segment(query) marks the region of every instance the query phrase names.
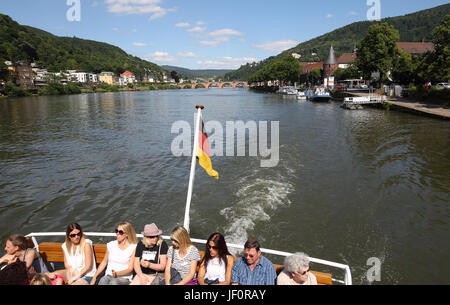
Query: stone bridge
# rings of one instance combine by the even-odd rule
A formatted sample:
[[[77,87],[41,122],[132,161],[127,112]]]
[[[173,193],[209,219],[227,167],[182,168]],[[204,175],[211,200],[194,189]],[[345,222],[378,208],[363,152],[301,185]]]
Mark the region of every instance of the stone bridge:
[[[232,89],[239,88],[247,88],[249,87],[248,82],[244,81],[232,81],[228,82],[205,82],[199,83],[183,84],[179,84],[179,86],[183,89],[187,87],[191,87],[192,89],[201,88],[207,88],[205,89],[214,88],[221,88],[219,89],[228,88],[234,88]]]

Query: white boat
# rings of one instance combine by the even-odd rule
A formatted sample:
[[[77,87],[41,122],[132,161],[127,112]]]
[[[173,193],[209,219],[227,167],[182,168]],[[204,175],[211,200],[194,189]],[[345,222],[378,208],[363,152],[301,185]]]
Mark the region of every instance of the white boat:
[[[26,236],[31,237],[37,250],[51,268],[55,270],[64,269],[64,255],[61,246],[64,241],[66,232],[41,232],[39,233],[31,233]],[[352,277],[349,265],[337,263],[316,258],[309,257],[314,270],[318,269],[320,266],[324,266],[328,270],[332,268],[337,271],[335,274],[327,273],[318,271],[311,271],[316,277],[319,285],[331,285],[335,284],[352,285]],[[109,240],[100,244],[96,243],[97,239],[111,238],[112,241],[116,237],[116,233],[104,233],[84,232],[84,235],[93,241],[93,246],[96,264],[100,264],[104,257],[106,250],[106,244]],[[284,258],[295,253],[286,252],[261,248],[262,253],[281,257],[280,261],[284,261]],[[243,252],[245,246],[229,243],[227,245],[231,252]],[[191,238],[192,243],[199,245],[197,248],[200,250],[204,248],[207,240]],[[278,274],[282,270],[284,266],[273,264]],[[55,237],[60,238],[60,242],[46,242],[45,239],[55,239]],[[170,236],[160,236],[165,240],[170,244]],[[143,238],[142,234],[136,234],[138,238]],[[45,240],[39,244],[37,238]],[[341,278],[333,278],[337,274]],[[199,251],[202,256],[204,251]]]
[[[51,233],[31,233],[26,236],[31,237],[37,250],[45,260],[50,263],[64,263],[64,255],[61,245],[65,237],[65,233],[61,232]],[[326,271],[331,267],[340,269],[337,273],[340,277],[340,279],[333,278],[331,273],[327,273],[319,271],[311,271],[317,278],[318,284],[325,285],[330,285],[337,283],[348,285],[352,284],[351,268],[347,265],[310,257],[310,261],[315,264],[326,266]],[[186,205],[185,216],[183,227],[190,231],[190,208],[192,196],[192,191],[194,182],[197,151],[198,147],[194,145],[191,164],[191,174],[189,180],[188,193]],[[100,264],[104,257],[106,250],[106,244],[103,240],[104,237],[113,238],[117,237],[115,233],[87,233],[83,233],[88,237],[102,238],[100,244],[96,244],[94,239],[90,238],[94,243],[93,247],[96,263]],[[285,257],[292,255],[293,253],[286,252],[261,248],[262,253],[282,257],[276,261],[283,262]],[[228,248],[237,257],[239,253],[243,251],[245,245],[240,245],[231,243],[227,243]],[[201,111],[205,106],[197,105],[196,131],[200,131],[200,123],[202,118]],[[51,243],[47,242],[39,243],[36,237],[52,238],[57,237],[61,238],[59,243]],[[207,240],[201,239],[191,238],[192,243],[202,245],[198,249],[205,247]],[[279,274],[284,267],[274,263],[275,270]],[[199,132],[194,132],[194,143],[198,143],[199,137]],[[163,239],[170,241],[170,236],[162,236]],[[303,249],[298,249],[298,252],[307,251]],[[137,234],[137,237],[142,238],[142,234]],[[319,266],[314,265],[313,269]],[[200,251],[202,256],[204,252]],[[63,267],[58,269],[65,269]]]
[[[301,100],[306,100],[307,98],[307,97],[304,91],[298,91],[297,96],[298,99]]]
[[[292,87],[280,87],[278,91],[276,91],[277,94],[288,95],[297,95],[298,90]]]
[[[328,91],[328,90],[322,87],[318,87],[314,90],[308,90],[308,94],[307,95],[309,100],[310,100],[314,102],[329,102],[332,98],[331,94]]]

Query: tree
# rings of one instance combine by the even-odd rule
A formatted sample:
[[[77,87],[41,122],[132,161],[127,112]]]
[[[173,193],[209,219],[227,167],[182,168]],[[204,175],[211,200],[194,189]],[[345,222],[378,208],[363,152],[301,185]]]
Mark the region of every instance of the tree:
[[[427,53],[423,56],[422,60],[417,70],[417,79],[416,83],[422,83],[430,81],[434,83],[441,81],[448,81],[450,77],[450,15],[448,13],[442,23],[433,30],[433,41],[435,45],[435,51]]]
[[[253,74],[249,78],[249,83],[262,82],[274,80],[278,80],[282,82],[282,83],[289,82],[293,83],[299,81],[301,76],[302,68],[300,64],[296,59],[291,56],[288,56],[283,58],[274,60],[269,64],[262,69]]]
[[[380,72],[380,86],[387,81],[387,73],[393,69],[395,61],[398,59],[399,53],[399,49],[396,43],[400,40],[399,32],[395,28],[387,23],[382,23],[380,24],[376,24],[370,27],[368,33],[358,46],[356,64],[358,68],[363,74],[364,78],[368,79],[373,72]]]
[[[171,78],[175,80],[176,83],[179,83],[180,77],[176,71],[171,71]]]
[[[399,54],[394,60],[394,66],[392,70],[392,78],[394,82],[399,83],[403,85],[408,85],[414,82],[415,78],[415,73],[417,66],[417,59],[412,56],[406,52],[400,49]]]

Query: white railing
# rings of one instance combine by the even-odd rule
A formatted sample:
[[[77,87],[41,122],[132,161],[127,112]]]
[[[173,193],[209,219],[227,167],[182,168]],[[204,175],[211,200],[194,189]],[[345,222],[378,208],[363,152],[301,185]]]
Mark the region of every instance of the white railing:
[[[350,104],[354,105],[367,104],[382,103],[386,101],[386,96],[368,96],[364,97],[346,97],[344,100],[344,104]]]
[[[309,257],[311,262],[332,267],[340,269],[345,272],[344,280],[332,279],[334,283],[335,282],[347,285],[352,285],[352,278],[350,269],[348,265],[333,262],[315,258]],[[39,244],[36,237],[56,237],[60,236],[64,237],[66,234],[63,232],[50,232],[46,233],[31,233],[26,236],[31,237],[35,245],[37,250],[39,251]],[[268,254],[276,255],[286,257],[292,255],[293,253],[284,252],[275,250],[265,249],[261,248],[261,252]],[[92,237],[116,237],[116,233],[105,233],[85,232],[84,235]],[[244,250],[244,245],[231,244],[227,243],[227,247],[233,249]],[[190,238],[193,243],[201,244],[206,245],[207,240],[198,239]],[[170,236],[160,236],[166,240],[170,240]],[[141,234],[136,234],[140,239],[144,236]]]

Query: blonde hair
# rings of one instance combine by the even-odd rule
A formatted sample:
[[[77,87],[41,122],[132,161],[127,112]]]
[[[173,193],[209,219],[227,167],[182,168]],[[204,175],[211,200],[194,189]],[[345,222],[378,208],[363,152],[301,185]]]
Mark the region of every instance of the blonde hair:
[[[151,244],[150,242],[150,238],[145,236],[141,239],[143,245],[147,248],[150,248]],[[162,244],[163,240],[160,236],[158,236],[158,240],[156,244],[158,246],[160,246]]]
[[[49,277],[45,274],[35,274],[31,281],[29,285],[52,285],[52,283]]]
[[[128,242],[132,244],[137,244],[138,242],[138,238],[137,238],[135,230],[131,224],[127,222],[123,222],[125,223],[120,223],[117,227],[121,226],[122,227],[124,232],[127,234],[128,238]]]
[[[192,243],[189,234],[186,229],[182,226],[178,226],[173,229],[173,230],[170,237],[178,242],[180,250],[183,252],[190,246],[192,245]]]
[[[72,248],[73,244],[69,236],[70,236],[70,232],[74,230],[79,230],[82,235],[81,236],[78,250],[76,250],[80,253],[83,253],[85,245],[86,240],[85,237],[82,227],[77,223],[71,223],[73,224],[69,224],[66,230],[65,243],[67,249],[69,254],[72,255]]]

